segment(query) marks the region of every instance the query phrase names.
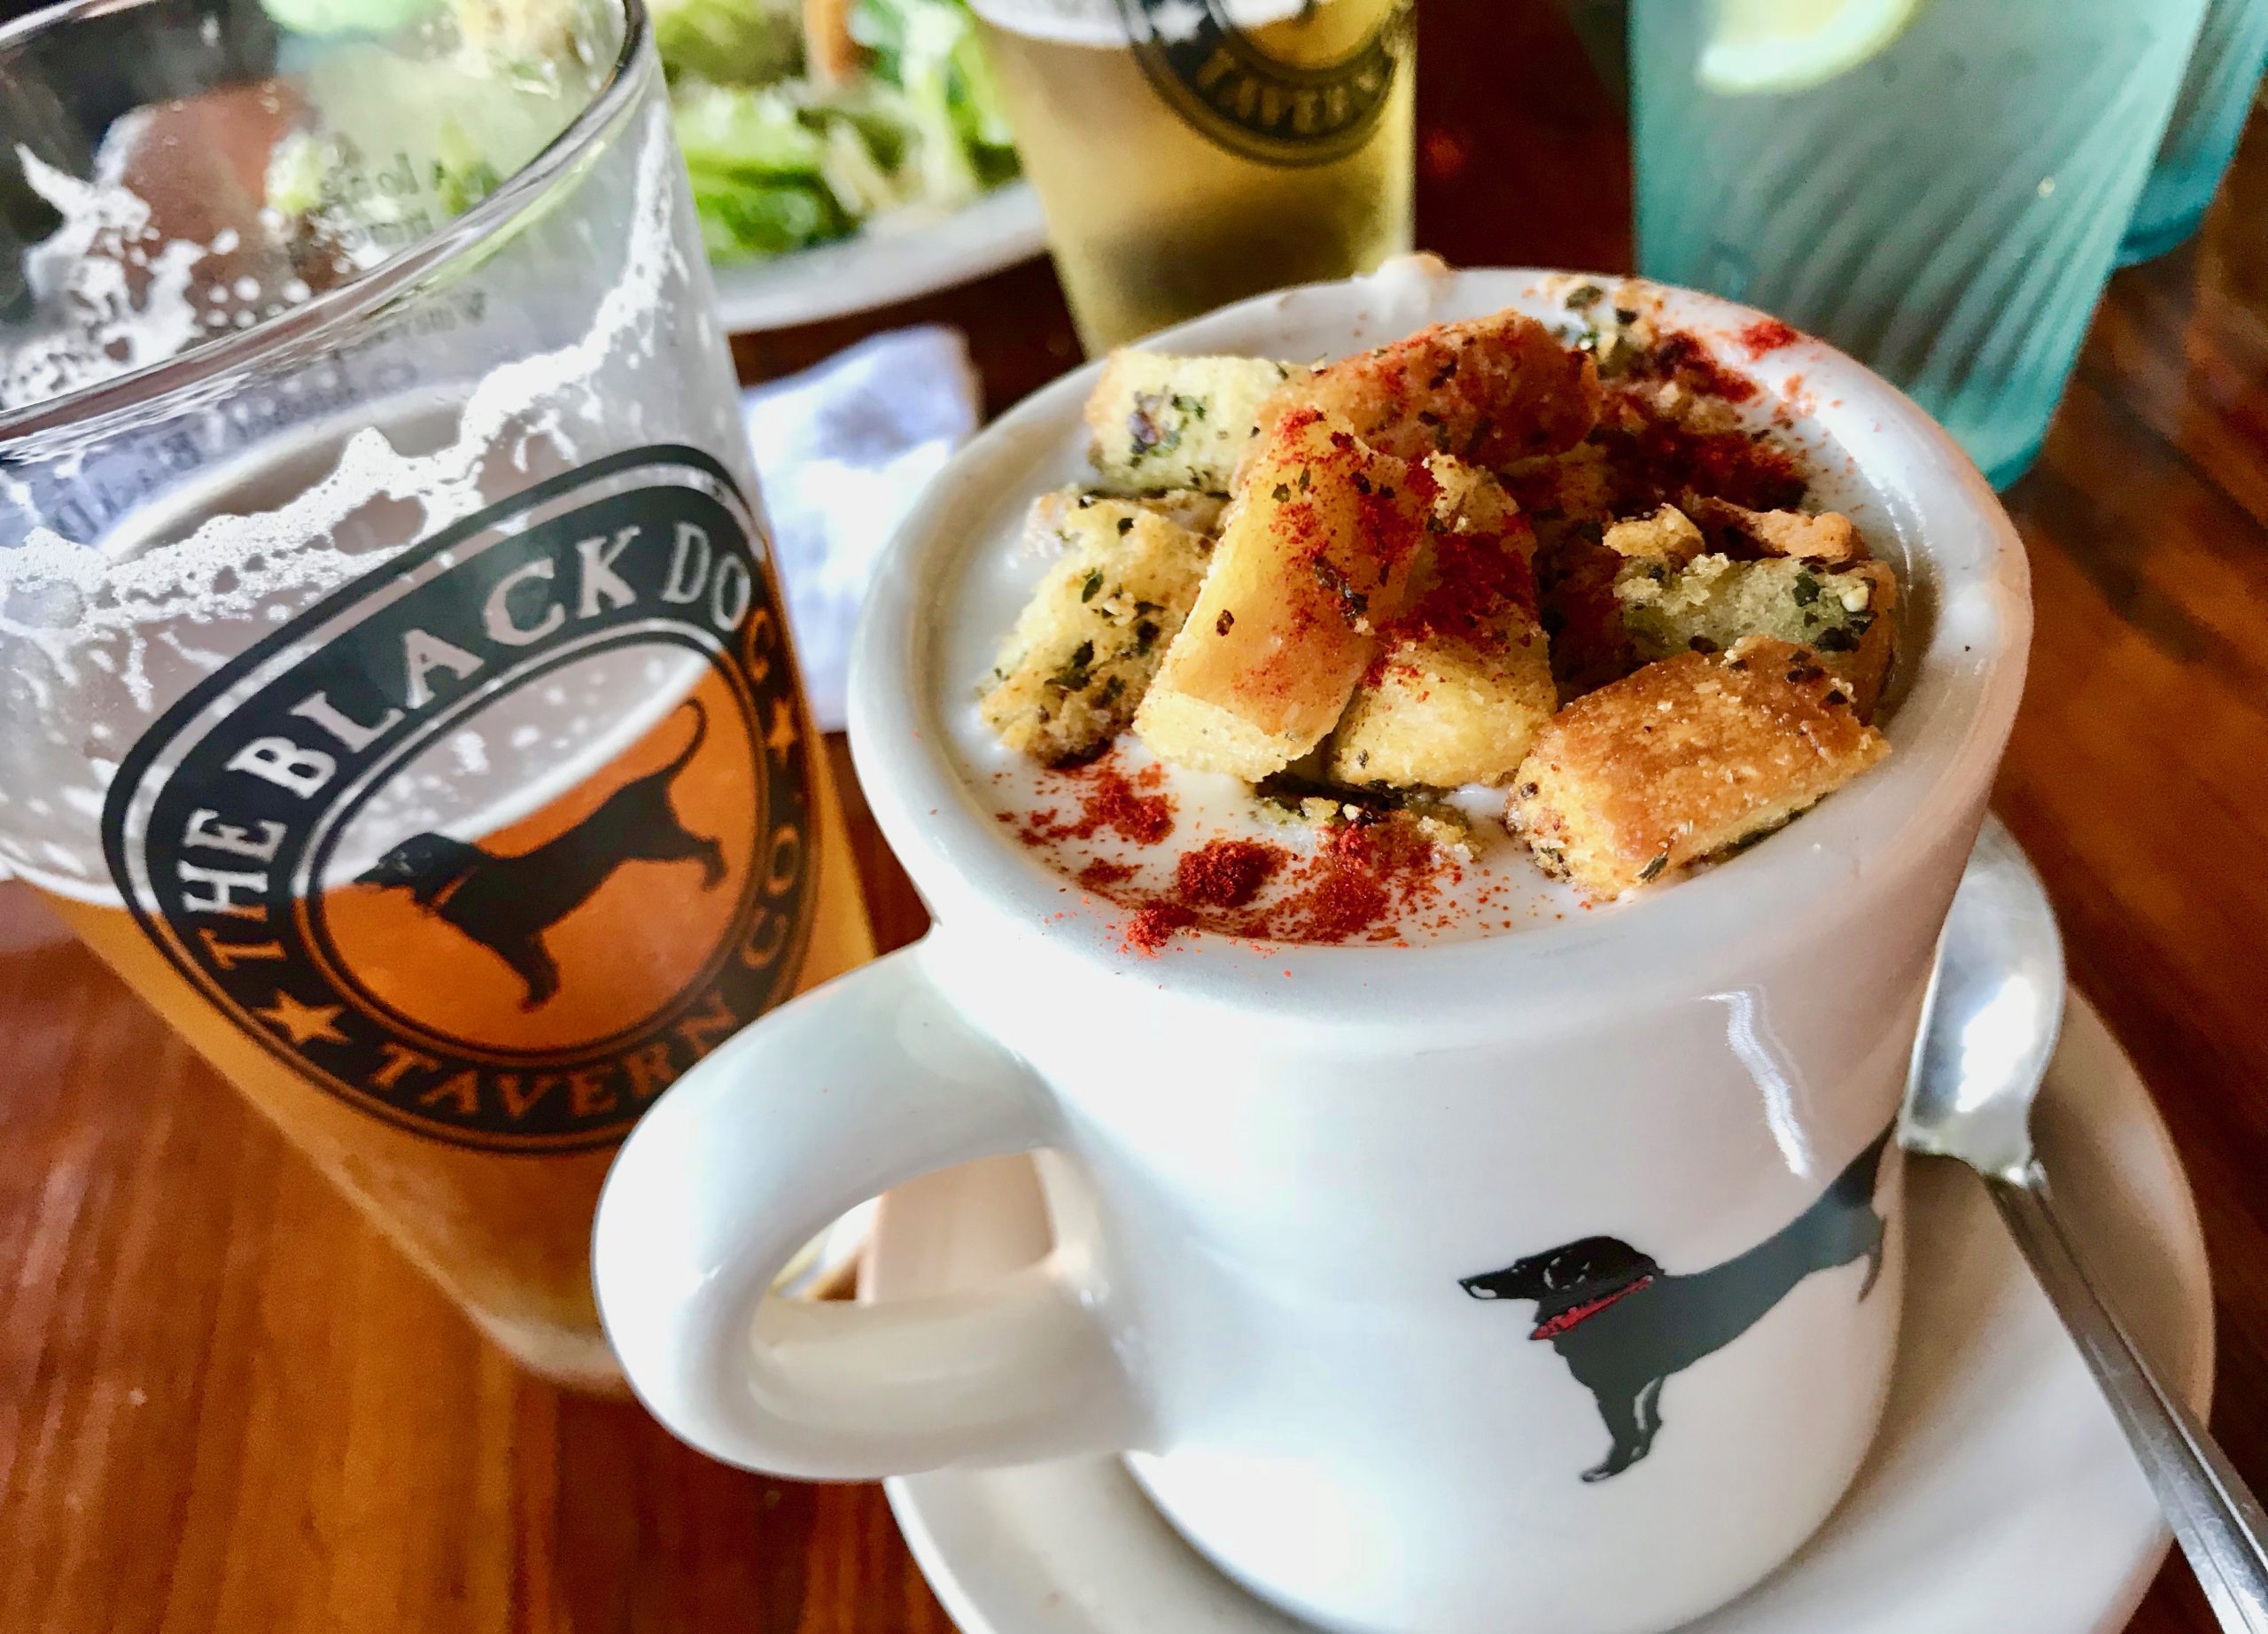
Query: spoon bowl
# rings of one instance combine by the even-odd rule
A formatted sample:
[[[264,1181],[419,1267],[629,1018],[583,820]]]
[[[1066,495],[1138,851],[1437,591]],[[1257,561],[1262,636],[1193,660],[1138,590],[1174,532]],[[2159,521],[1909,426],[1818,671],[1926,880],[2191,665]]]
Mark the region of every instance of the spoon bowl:
[[[2030,1116],[2060,1034],[2067,983],[2062,939],[2043,885],[2021,849],[1998,818],[1987,817],[1950,911],[1924,1009],[1898,1138],[1911,1151],[1957,1158],[1989,1176],[2023,1185],[2035,1164]]]

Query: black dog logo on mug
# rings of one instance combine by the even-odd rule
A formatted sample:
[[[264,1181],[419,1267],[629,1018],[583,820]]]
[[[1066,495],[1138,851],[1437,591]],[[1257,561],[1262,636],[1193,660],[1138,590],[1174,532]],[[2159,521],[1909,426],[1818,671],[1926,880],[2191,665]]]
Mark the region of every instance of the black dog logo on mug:
[[[1604,1460],[1581,1474],[1586,1482],[1612,1478],[1647,1456],[1662,1425],[1660,1396],[1666,1379],[1738,1339],[1807,1276],[1865,1259],[1868,1264],[1858,1298],[1870,1295],[1880,1270],[1886,1226],[1873,1202],[1881,1159],[1891,1132],[1887,1129],[1866,1148],[1811,1207],[1769,1239],[1715,1267],[1692,1273],[1666,1273],[1651,1256],[1615,1237],[1592,1236],[1519,1259],[1502,1269],[1461,1279],[1459,1284],[1473,1299],[1535,1301],[1537,1322],[1528,1338],[1550,1341],[1577,1381],[1591,1391],[1612,1442]]]

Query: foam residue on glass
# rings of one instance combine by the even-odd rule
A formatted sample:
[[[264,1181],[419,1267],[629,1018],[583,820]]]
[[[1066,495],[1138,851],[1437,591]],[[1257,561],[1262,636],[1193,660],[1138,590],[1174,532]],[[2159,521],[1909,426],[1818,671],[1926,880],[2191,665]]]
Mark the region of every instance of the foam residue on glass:
[[[0,414],[14,412],[167,362],[213,339],[250,328],[371,270],[462,214],[563,131],[604,77],[611,54],[579,12],[564,6],[507,14],[468,0],[392,37],[291,43],[284,55],[293,71],[131,109],[103,130],[84,176],[22,141],[1,159],[56,222],[20,258],[27,314],[0,325]],[[245,159],[263,154],[260,175],[246,174]]]
[[[0,728],[13,740],[7,760],[40,774],[0,791],[0,861],[58,891],[101,891],[107,882],[93,827],[116,764],[155,713],[231,655],[329,590],[539,478],[640,440],[665,384],[625,387],[625,371],[652,366],[659,348],[715,338],[679,314],[694,267],[674,218],[677,162],[663,103],[650,97],[619,141],[627,162],[594,171],[586,184],[635,189],[628,235],[602,243],[574,215],[543,229],[573,242],[576,282],[603,286],[589,321],[563,343],[528,353],[511,331],[541,330],[547,295],[501,260],[464,274],[444,301],[396,328],[379,322],[354,338],[351,363],[312,367],[275,392],[245,384],[154,416],[144,430],[104,427],[74,447],[68,432],[42,436],[37,463],[0,467]],[[111,170],[67,198],[80,237],[161,262],[171,278],[155,300],[131,277],[116,321],[144,350],[194,339],[200,261],[239,246],[207,242],[173,254],[132,240],[145,226]],[[586,711],[561,710],[542,724],[543,741],[462,745],[456,753],[521,766],[552,765],[592,743]],[[461,383],[447,371],[491,345],[508,358]],[[79,723],[70,741],[48,722]],[[97,275],[89,289],[116,293]]]
[[[95,175],[82,181],[43,160],[20,143],[14,151],[26,183],[61,220],[57,230],[22,257],[27,291],[42,319],[21,330],[0,330],[0,411],[17,409],[175,356],[206,332],[206,319],[191,298],[191,273],[209,255],[235,246],[165,239],[151,223],[151,206],[123,181],[123,168],[151,122],[145,111],[116,121],[97,152]]]

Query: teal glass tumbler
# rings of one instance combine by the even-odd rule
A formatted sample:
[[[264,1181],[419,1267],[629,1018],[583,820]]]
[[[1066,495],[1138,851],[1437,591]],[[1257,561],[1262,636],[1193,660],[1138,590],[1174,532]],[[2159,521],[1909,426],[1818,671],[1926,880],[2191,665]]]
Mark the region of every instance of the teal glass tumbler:
[[[2120,246],[2120,266],[2153,259],[2185,242],[2195,232],[2232,160],[2268,63],[2268,0],[2210,0],[2166,134]]]
[[[1953,433],[1997,488],[2015,481],[2037,456],[2166,125],[2203,15],[2205,0],[2061,0],[2057,5],[1923,0],[1903,28],[1860,60],[1818,82],[1771,89],[1720,89],[1705,82],[1701,59],[1720,14],[1715,4],[1674,0],[1629,8],[1639,261],[1646,276],[1744,300],[1830,341],[1900,385]]]

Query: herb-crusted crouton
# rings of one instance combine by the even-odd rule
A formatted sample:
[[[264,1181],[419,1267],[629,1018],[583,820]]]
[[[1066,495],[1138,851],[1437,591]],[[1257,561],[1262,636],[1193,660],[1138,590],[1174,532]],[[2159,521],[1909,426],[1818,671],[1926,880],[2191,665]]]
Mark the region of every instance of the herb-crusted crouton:
[[[1487,468],[1572,447],[1588,434],[1597,419],[1602,393],[1595,366],[1588,355],[1565,348],[1550,328],[1520,313],[1507,311],[1485,317],[1430,326],[1398,341],[1341,360],[1286,386],[1262,408],[1263,422],[1304,405],[1344,419],[1362,440],[1381,452],[1415,462],[1439,451]]]
[[[1689,650],[1705,652],[1729,648],[1746,636],[1763,634],[1815,649],[1829,671],[1850,682],[1861,719],[1870,719],[1891,666],[1895,580],[1880,563],[1863,562],[1839,572],[1814,561],[1785,557],[1736,561],[1720,554],[1695,557],[1681,569],[1664,560],[1633,560],[1619,572],[1614,590],[1637,657],[1649,662]]]
[[[1226,502],[1224,496],[1185,489],[1175,489],[1137,497],[1133,502],[1190,531],[1210,538],[1216,533]]]
[[[1242,357],[1188,357],[1122,349],[1113,354],[1086,405],[1085,417],[1093,437],[1091,457],[1107,486],[1136,492],[1183,489],[1218,494],[1229,493],[1237,466],[1255,436],[1261,402],[1306,370],[1281,362]]]
[[[1254,782],[1308,752],[1330,731],[1375,653],[1378,626],[1402,614],[1437,486],[1424,466],[1375,453],[1332,419],[1301,408],[1277,422],[1248,460],[1195,605],[1136,717],[1136,730],[1159,757],[1200,770],[1224,772]]]
[[[1611,898],[1773,829],[1868,767],[1889,751],[1882,735],[1860,720],[1847,688],[1807,649],[1759,635],[1720,654],[1684,653],[1646,666],[1573,703],[1549,723],[1518,770],[1508,816],[1547,871],[1573,880],[1594,897]]]
[[[1131,501],[1091,498],[1084,504],[1048,496],[1039,505],[1056,508],[1053,527],[1066,549],[1045,576],[1005,644],[990,689],[979,705],[983,718],[1007,745],[1052,764],[1076,760],[1099,749],[1129,725],[1196,595],[1206,566],[1207,543],[1200,535]]]
[[[1068,544],[1067,520],[1073,511],[1108,501],[1122,507],[1112,515],[1122,517],[1124,505],[1152,512],[1188,531],[1210,538],[1217,530],[1225,499],[1189,489],[1175,489],[1138,495],[1119,495],[1072,486],[1045,494],[1033,502],[1023,533],[1033,552],[1052,558]]]
[[[1564,305],[1581,325],[1573,345],[1593,357],[1603,379],[1616,379],[1641,362],[1655,343],[1654,318],[1659,298],[1640,286],[1625,284],[1611,293],[1596,284],[1584,282],[1567,291]]]

